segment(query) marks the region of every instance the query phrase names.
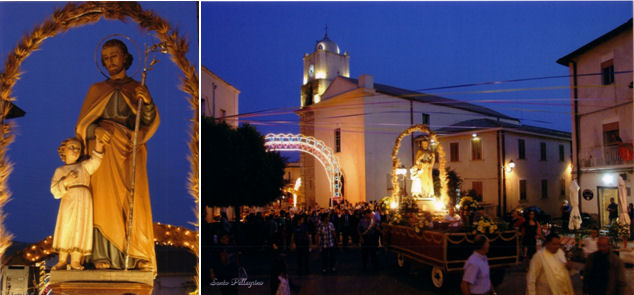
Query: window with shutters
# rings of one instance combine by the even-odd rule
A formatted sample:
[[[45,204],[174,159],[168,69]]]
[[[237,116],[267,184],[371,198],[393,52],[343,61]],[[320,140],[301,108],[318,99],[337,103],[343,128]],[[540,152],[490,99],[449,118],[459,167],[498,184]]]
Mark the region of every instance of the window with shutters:
[[[518,158],[520,159],[524,159],[526,158],[525,151],[525,140],[523,139],[518,139]]]
[[[335,152],[337,153],[341,152],[341,130],[342,129],[338,128],[336,129],[335,130]]]
[[[479,196],[483,196],[483,183],[480,181],[473,181],[472,184],[472,188],[476,193]]]
[[[450,143],[450,161],[453,162],[458,162],[459,160],[459,143]]]
[[[601,63],[601,71],[602,85],[609,85],[613,83],[614,83],[614,66],[612,58],[611,60],[606,61]]]
[[[472,147],[472,160],[481,160],[482,158],[482,141],[479,139],[472,139],[471,143]]]
[[[430,123],[430,115],[426,113],[422,113],[422,124],[424,124],[429,125]]]

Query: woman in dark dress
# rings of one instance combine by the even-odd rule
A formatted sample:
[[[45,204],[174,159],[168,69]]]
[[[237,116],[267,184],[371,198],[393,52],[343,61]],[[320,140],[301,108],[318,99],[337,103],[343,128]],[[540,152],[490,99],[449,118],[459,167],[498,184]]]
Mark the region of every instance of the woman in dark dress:
[[[532,210],[528,212],[528,217],[522,228],[523,243],[524,251],[524,255],[529,261],[536,252],[536,242],[541,232],[541,228],[540,223],[536,221],[535,217],[536,213]]]

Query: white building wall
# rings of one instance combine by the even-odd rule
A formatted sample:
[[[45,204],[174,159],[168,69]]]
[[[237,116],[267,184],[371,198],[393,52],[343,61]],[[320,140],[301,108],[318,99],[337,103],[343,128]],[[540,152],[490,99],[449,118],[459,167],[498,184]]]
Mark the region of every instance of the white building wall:
[[[292,185],[294,185],[296,180],[300,177],[301,170],[300,167],[299,162],[295,162],[293,163],[287,163],[287,165],[284,170],[284,179],[288,181]]]
[[[496,168],[497,166],[497,151],[496,136],[495,132],[476,132],[482,145],[482,160],[472,160],[472,152],[473,132],[468,132],[464,134],[440,136],[439,141],[446,155],[446,167],[455,171],[462,180],[461,191],[467,192],[473,188],[473,182],[482,182],[482,192],[483,202],[497,206],[498,202],[498,176]],[[459,160],[452,162],[450,158],[450,147],[451,143],[458,143]]]
[[[238,127],[238,117],[232,117],[239,114],[238,105],[239,95],[240,91],[230,84],[223,80],[208,69],[202,66],[201,77],[201,100],[200,107],[202,115],[209,117],[215,116],[217,118],[221,119],[224,111],[225,117],[231,117],[226,119],[227,124],[236,128]]]
[[[513,159],[515,167],[511,173],[506,173],[507,201],[507,211],[519,207],[538,206],[553,217],[560,217],[560,208],[562,201],[569,198],[569,187],[571,179],[570,172],[571,159],[570,150],[570,141],[562,139],[519,133],[505,132],[506,163]],[[519,181],[524,178],[527,182],[527,197],[525,201],[520,200]],[[519,151],[518,142],[519,138],[525,140],[526,159],[519,159]],[[540,142],[546,142],[547,161],[540,160]],[[548,193],[546,198],[542,198],[541,179],[547,180]],[[559,153],[559,144],[564,146],[564,160],[560,162]],[[561,182],[562,178],[564,182],[564,195],[560,194],[562,187]]]
[[[366,181],[366,201],[378,200],[392,193],[387,189],[392,187],[391,181],[392,163],[391,155],[397,138],[400,133],[410,126],[410,116],[407,110],[409,110],[409,102],[405,100],[381,94],[378,94],[373,96],[369,96],[364,99],[366,103],[365,108],[366,120],[363,128],[366,135],[363,143],[366,147],[366,157],[365,161],[366,167],[365,175]],[[399,159],[404,166],[408,168],[412,166],[411,155],[411,136],[403,138],[398,154]],[[398,112],[390,112],[390,110],[398,110]]]
[[[633,92],[629,86],[632,81],[633,58],[633,42],[632,27],[571,59],[577,64],[578,103],[579,131],[575,130],[574,87],[571,87],[571,106],[573,125],[573,142],[576,138],[575,133],[578,133],[579,143],[579,151],[574,156],[579,158],[581,174],[579,178],[580,191],[589,190],[593,192],[592,200],[581,199],[581,211],[598,216],[606,213],[599,210],[599,187],[616,188],[616,183],[605,182],[603,178],[610,175],[615,181],[622,172],[627,174],[626,185],[628,189],[627,203],[634,202],[631,193],[631,189],[634,185],[634,180],[632,176],[632,162],[610,163],[605,159],[610,155],[615,156],[615,147],[606,147],[603,143],[603,125],[608,123],[619,122],[619,135],[625,144],[634,142],[633,99]],[[601,72],[601,63],[610,59],[614,60],[615,82],[609,85],[602,86],[601,75],[583,75]],[[574,78],[573,65],[570,64],[570,85],[574,86]]]
[[[519,207],[538,206],[554,217],[559,217],[559,207],[563,199],[560,195],[561,185],[561,179],[564,179],[566,199],[570,182],[568,166],[570,162],[570,142],[566,140],[514,132],[508,129],[503,132],[504,137],[505,159],[502,160],[502,145],[500,145],[500,160],[498,165],[497,131],[500,130],[500,139],[502,135],[501,129],[493,129],[440,136],[439,140],[446,154],[447,167],[455,171],[463,181],[461,191],[468,191],[473,188],[473,182],[482,182],[482,190],[483,202],[493,205],[490,211],[496,212],[498,205],[503,211],[504,207],[504,187],[499,187],[498,177],[504,177],[506,184],[506,212]],[[482,145],[482,160],[472,160],[472,151],[473,133],[476,133]],[[524,202],[520,200],[519,182],[522,178],[527,181],[527,198]],[[450,158],[450,143],[458,143],[459,149],[459,160],[452,162]],[[526,159],[519,159],[518,139],[525,139],[525,145]],[[548,198],[541,199],[541,179],[546,179],[548,183]],[[545,142],[547,147],[547,161],[540,161],[540,142]],[[515,164],[515,168],[508,174],[504,169],[498,175],[498,168],[505,167],[512,160]],[[559,161],[559,144],[564,145],[564,162]]]
[[[620,174],[625,173],[627,178],[626,182],[627,190],[627,203],[634,203],[634,199],[631,194],[632,180],[634,176],[631,171],[627,172],[619,171],[607,171],[603,172],[587,172],[582,174],[580,181],[580,193],[586,190],[592,191],[594,197],[590,200],[586,200],[581,196],[581,211],[592,215],[598,218],[604,215],[608,215],[607,211],[599,210],[601,201],[607,202],[610,200],[601,200],[599,194],[599,189],[606,188],[617,189],[618,183],[618,178]],[[611,181],[605,181],[609,179]],[[618,203],[618,200],[614,200]]]
[[[364,116],[348,116],[352,114],[357,114],[363,111],[362,98],[352,94],[351,96],[341,97],[324,101],[315,110],[315,137],[323,141],[329,147],[335,151],[335,129],[341,128],[341,152],[334,152],[338,159],[344,176],[344,198],[353,203],[365,200],[365,176],[366,171],[365,160],[366,155],[365,150],[366,146],[363,145],[365,135],[363,131],[364,121]],[[316,202],[322,207],[327,206],[331,195],[329,183],[324,169],[321,165],[315,164],[315,180]]]

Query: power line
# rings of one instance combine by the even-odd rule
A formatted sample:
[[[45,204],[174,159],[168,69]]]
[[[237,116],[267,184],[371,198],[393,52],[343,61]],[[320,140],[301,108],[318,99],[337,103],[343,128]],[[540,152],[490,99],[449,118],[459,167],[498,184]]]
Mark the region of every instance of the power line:
[[[468,87],[488,85],[493,85],[505,83],[521,82],[551,79],[562,78],[570,78],[574,75],[557,75],[555,76],[547,76],[526,78],[512,79],[508,80],[492,81],[472,83],[462,84],[447,86],[418,89],[415,91],[425,91],[445,89],[456,88]],[[585,74],[576,74],[577,77],[591,76],[602,75],[602,73],[589,73]],[[632,73],[632,71],[615,71],[614,74]]]

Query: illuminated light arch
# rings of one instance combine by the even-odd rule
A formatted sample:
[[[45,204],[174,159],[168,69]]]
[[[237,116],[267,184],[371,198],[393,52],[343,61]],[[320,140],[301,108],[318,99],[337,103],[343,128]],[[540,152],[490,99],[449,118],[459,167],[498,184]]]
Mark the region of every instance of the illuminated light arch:
[[[265,146],[268,150],[279,151],[298,151],[308,153],[319,161],[326,171],[327,176],[329,180],[330,190],[333,199],[342,198],[341,185],[342,175],[339,162],[335,156],[333,150],[322,141],[310,136],[306,136],[299,134],[267,134],[265,137]]]

